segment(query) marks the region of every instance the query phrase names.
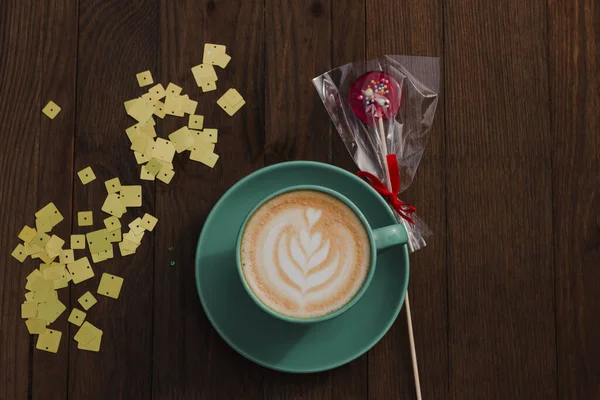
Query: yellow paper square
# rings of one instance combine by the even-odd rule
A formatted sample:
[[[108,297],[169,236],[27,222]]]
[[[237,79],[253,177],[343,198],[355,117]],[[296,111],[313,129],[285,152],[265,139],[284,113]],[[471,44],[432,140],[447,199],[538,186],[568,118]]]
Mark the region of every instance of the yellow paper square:
[[[26,249],[25,248],[22,244],[18,244],[11,254],[12,258],[13,257],[20,262],[24,262],[27,257]]]
[[[81,345],[86,345],[90,343],[94,339],[102,337],[103,332],[99,329],[87,321],[85,321],[75,335],[73,339]]]
[[[136,152],[146,153],[145,152],[145,151],[148,145],[149,139],[149,138],[143,135],[139,135],[135,137],[134,137],[131,143],[130,149]]]
[[[120,252],[122,257],[126,256],[131,255],[135,253],[135,248],[134,250],[130,250],[126,247],[125,240],[124,242],[120,242],[119,245]]]
[[[73,234],[75,235],[71,235],[70,246],[73,249],[85,249],[85,235],[79,234]]]
[[[146,165],[143,165],[140,170],[140,179],[143,180],[150,181],[154,181],[155,179],[155,175],[151,174],[148,170]]]
[[[143,87],[151,84],[154,82],[152,76],[151,72],[148,70],[147,71],[141,72],[137,74],[136,75],[137,80],[140,87]]]
[[[46,302],[38,304],[38,313],[37,318],[45,320],[50,324],[56,321],[61,314],[66,310],[66,306],[61,302],[55,298],[49,300]]]
[[[94,276],[94,272],[89,261],[87,257],[84,257],[76,261],[67,265],[67,268],[71,275],[73,283],[77,284],[93,277]]]
[[[45,107],[43,108],[42,112],[51,119],[54,119],[56,116],[61,110],[61,109],[57,104],[52,101],[49,101]]]
[[[140,128],[141,133],[145,136],[149,138],[153,138],[157,136],[155,129],[153,125],[144,125],[144,126]]]
[[[229,55],[225,54],[220,54],[216,56],[213,64],[217,65],[223,69],[225,69],[229,62],[230,62],[231,58]]]
[[[181,153],[186,150],[193,146],[194,140],[187,126],[185,126],[172,133],[168,136],[171,142],[174,146],[177,153]]]
[[[39,219],[44,219],[44,218],[48,219],[52,222],[52,226],[56,225],[64,219],[62,215],[59,211],[57,207],[51,202],[45,206],[37,212],[35,213],[35,217]]]
[[[191,115],[195,113],[199,102],[189,99],[185,102],[183,109],[184,112]]]
[[[107,260],[106,259],[108,258],[104,257],[104,252],[99,252],[101,253],[95,253],[91,254],[92,259],[93,263],[97,264]]]
[[[60,256],[60,263],[63,264],[67,264],[75,261],[74,256],[74,251],[71,249],[65,249],[61,251]]]
[[[57,354],[62,334],[60,331],[58,331],[46,328],[43,332],[39,334],[36,346],[37,349]]]
[[[101,252],[107,250],[111,247],[111,243],[109,242],[108,235],[108,231],[105,229],[101,229],[99,230],[90,232],[86,234],[87,243],[89,249],[92,254]]]
[[[30,334],[40,334],[44,332],[46,328],[47,324],[47,321],[41,319],[35,318],[33,319],[29,319],[25,322],[28,330]]]
[[[181,96],[173,95],[168,94],[166,98],[164,107],[164,111],[166,114],[181,117],[184,115],[184,110],[183,112],[184,104],[184,100]]]
[[[47,241],[46,246],[46,250],[47,250],[51,249],[56,251],[56,256],[58,256],[60,251],[62,248],[65,242],[61,238],[56,235],[52,235],[50,239]]]
[[[154,105],[154,115],[155,115],[163,120],[166,115],[165,108],[164,109],[165,105],[163,102],[159,101]]]
[[[44,263],[49,264],[56,258],[56,256],[50,255],[48,254],[46,250],[42,250],[41,252],[36,254],[32,255],[32,258],[37,258],[41,259]]]
[[[209,64],[201,64],[195,66],[191,68],[192,73],[195,79],[198,86],[201,86],[203,82],[210,81],[217,81],[218,79],[216,72],[213,65]]]
[[[158,221],[158,219],[150,214],[146,213],[145,213],[141,221],[141,224],[144,229],[148,231],[153,231],[153,230],[156,225]]]
[[[158,173],[163,167],[163,165],[161,161],[157,159],[152,159],[152,160],[145,165],[145,166],[147,170],[151,175],[156,176]]]
[[[105,186],[109,194],[111,193],[115,193],[120,191],[121,184],[119,179],[120,178],[116,177],[109,180],[105,181]]]
[[[216,64],[215,60],[218,56],[226,53],[226,46],[217,44],[206,43],[204,47],[203,59],[203,63]]]
[[[182,88],[172,82],[168,84],[166,90],[166,95],[180,95],[181,91],[182,93]]]
[[[110,232],[109,233],[109,242],[114,243],[120,242],[122,239],[121,229],[119,228]]]
[[[202,115],[190,115],[189,118],[188,123],[188,127],[191,129],[195,129],[200,130],[203,128],[204,116]]]
[[[36,318],[37,314],[37,304],[35,303],[31,303],[25,302],[21,304],[21,318],[26,319],[32,318]]]
[[[199,150],[201,151],[193,151],[190,155],[190,159],[200,162],[207,166],[211,168],[213,168],[217,161],[219,157],[217,154],[210,152],[203,151]]]
[[[208,92],[213,91],[217,89],[217,86],[215,81],[204,81],[206,82],[202,82],[200,86],[203,92]]]
[[[37,234],[37,233],[36,229],[30,227],[26,225],[27,226],[24,226],[20,233],[19,232],[18,238],[22,240],[26,243],[31,243]]]
[[[83,344],[79,341],[77,349],[83,350],[97,352],[99,352],[101,343],[102,333],[101,335],[95,338],[94,338],[89,342],[85,344]]]
[[[146,93],[141,96],[142,100],[143,98],[148,104],[153,105],[154,105],[160,100],[157,98],[152,96],[152,94],[148,93]]]
[[[107,231],[111,232],[120,228],[121,228],[121,224],[120,221],[117,217],[112,216],[107,218],[103,221]]]
[[[87,226],[92,226],[93,224],[93,212],[91,211],[81,211],[79,212],[78,213],[78,226],[82,227]]]
[[[150,157],[143,153],[138,152],[134,152],[135,157],[138,164],[143,164],[149,161],[151,157]]]
[[[218,139],[218,129],[209,128],[205,128],[199,135],[200,137],[210,143],[217,143]]]
[[[161,138],[157,138],[154,149],[152,157],[163,161],[172,162],[176,150],[172,143],[169,141]]]
[[[27,243],[24,246],[26,254],[32,256],[43,251],[44,249],[36,244],[35,243],[35,237],[31,244]]]
[[[84,312],[76,308],[73,308],[68,318],[68,322],[69,322],[77,326],[81,326],[83,323],[85,319],[87,314]]]
[[[216,102],[228,115],[233,116],[245,103],[244,99],[241,96],[238,91],[234,89],[230,89]]]
[[[150,159],[152,159],[152,155],[154,151],[155,145],[155,139],[149,139],[147,143],[146,150],[145,148],[144,154]]]
[[[103,273],[102,277],[97,290],[97,293],[114,299],[118,298],[124,281],[121,277],[113,275],[107,273]]]
[[[121,200],[121,196],[115,193],[111,193],[107,195],[107,196],[101,210],[106,213],[119,218],[127,211]],[[124,186],[121,186],[122,191]]]
[[[78,300],[78,301],[84,310],[88,310],[94,305],[98,302],[91,292],[87,291],[86,293],[81,296]]]
[[[128,114],[139,122],[142,123],[146,123],[152,116],[154,112],[154,106],[150,104],[142,98],[134,99],[134,100],[127,111]]]
[[[133,107],[133,105],[137,103],[138,99],[139,98],[133,98],[135,99],[128,100],[124,102],[124,106],[127,112]]]
[[[131,231],[132,232],[136,235],[140,235],[144,231],[144,227],[142,225],[142,221],[139,217],[135,219],[128,225]]]
[[[35,223],[36,221],[36,226],[37,232],[40,232],[47,233],[51,231],[54,225],[51,219],[49,218],[44,217],[40,218],[36,218]]]
[[[154,99],[159,99],[159,100],[165,97],[166,93],[166,92],[162,84],[159,83],[148,90],[148,92],[152,97]]]
[[[120,201],[123,206],[128,207],[142,207],[142,187],[139,185],[130,185],[128,186],[121,186],[121,196]]]
[[[95,180],[97,178],[96,177],[91,167],[88,166],[77,173],[82,183],[85,185]]]
[[[173,170],[163,169],[157,174],[156,179],[157,179],[167,184],[169,184],[176,173]]]
[[[65,277],[65,269],[64,265],[54,263],[42,269],[41,267],[40,269],[44,278],[44,279],[52,281]]]

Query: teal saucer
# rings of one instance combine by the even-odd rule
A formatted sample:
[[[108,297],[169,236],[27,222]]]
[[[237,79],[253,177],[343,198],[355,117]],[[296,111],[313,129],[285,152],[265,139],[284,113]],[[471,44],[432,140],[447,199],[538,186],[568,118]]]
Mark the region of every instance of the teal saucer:
[[[379,341],[392,325],[400,311],[407,288],[409,263],[407,245],[390,248],[378,255],[377,268],[369,288],[355,306],[340,316],[314,325],[294,324],[277,319],[264,312],[253,302],[244,289],[237,271],[235,250],[237,234],[246,215],[259,201],[271,193],[292,185],[318,185],[328,187],[343,194],[359,207],[374,229],[397,222],[388,205],[373,189],[355,175],[334,166],[317,162],[299,161],[278,164],[258,171],[244,178],[227,191],[214,207],[204,224],[197,247],[195,266],[197,290],[206,315],[222,338],[241,355],[265,367],[285,372],[300,373],[318,372],[334,368],[349,362],[365,353]]]

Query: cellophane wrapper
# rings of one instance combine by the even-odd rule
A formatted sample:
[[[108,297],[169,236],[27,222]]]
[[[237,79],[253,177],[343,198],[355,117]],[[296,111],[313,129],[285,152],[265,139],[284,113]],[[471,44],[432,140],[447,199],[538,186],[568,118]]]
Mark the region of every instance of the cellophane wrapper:
[[[313,83],[344,143],[359,169],[375,175],[390,188],[390,183],[386,177],[386,154],[396,154],[400,173],[400,192],[406,190],[412,182],[426,146],[428,134],[432,124],[438,101],[440,75],[439,58],[389,55],[375,59],[350,63],[325,73],[313,79]],[[395,116],[383,120],[385,144],[383,148],[378,132],[379,126],[378,121],[362,121],[353,111],[349,102],[350,89],[357,78],[370,71],[382,71],[395,79],[399,84],[401,96],[398,110]],[[396,213],[397,220],[405,226],[409,239],[408,247],[411,253],[426,246],[425,237],[432,235],[431,231],[416,213],[411,215],[414,223],[409,222]]]

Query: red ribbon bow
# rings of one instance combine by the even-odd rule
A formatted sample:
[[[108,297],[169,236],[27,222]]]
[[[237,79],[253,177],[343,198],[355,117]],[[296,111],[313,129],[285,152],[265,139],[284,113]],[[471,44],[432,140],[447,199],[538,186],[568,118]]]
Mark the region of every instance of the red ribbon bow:
[[[363,179],[381,195],[385,198],[395,211],[411,224],[414,224],[414,220],[409,216],[416,211],[416,207],[413,206],[398,199],[398,195],[400,190],[400,175],[396,155],[391,154],[386,156],[392,189],[391,193],[387,188],[386,185],[382,182],[374,175],[365,171],[360,171],[356,174]]]

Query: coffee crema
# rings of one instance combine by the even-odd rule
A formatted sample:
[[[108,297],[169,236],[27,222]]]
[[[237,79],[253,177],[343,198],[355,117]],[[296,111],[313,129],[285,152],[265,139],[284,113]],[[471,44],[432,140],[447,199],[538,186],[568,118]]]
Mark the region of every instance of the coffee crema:
[[[326,315],[342,307],[350,301],[361,288],[369,272],[371,251],[368,233],[360,218],[345,203],[326,193],[314,190],[298,190],[279,195],[262,204],[248,220],[242,236],[240,255],[243,275],[249,287],[259,300],[269,308],[281,314],[295,318],[312,318]]]

